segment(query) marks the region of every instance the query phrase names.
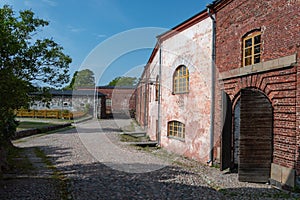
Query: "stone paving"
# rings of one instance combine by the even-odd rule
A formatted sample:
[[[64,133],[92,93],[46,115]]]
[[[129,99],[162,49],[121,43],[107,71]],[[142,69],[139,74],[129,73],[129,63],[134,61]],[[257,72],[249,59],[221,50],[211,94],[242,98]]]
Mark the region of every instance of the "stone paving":
[[[90,121],[78,124],[75,129],[68,130],[63,132],[39,136],[34,136],[18,140],[15,145],[25,149],[31,160],[36,166],[37,174],[22,178],[18,177],[5,179],[0,182],[0,199],[125,199],[298,199],[299,195],[282,192],[272,188],[268,185],[264,184],[243,183],[237,182],[237,174],[226,174],[217,169],[202,165],[196,162],[166,152],[162,149],[156,149],[144,151],[123,144],[118,141],[118,134],[120,134],[120,128],[129,124],[128,120],[104,120],[100,121]],[[30,150],[36,148],[42,150],[53,164],[52,174]],[[61,184],[56,181],[65,183],[67,190],[62,192]],[[55,172],[59,174],[58,180],[52,176]]]

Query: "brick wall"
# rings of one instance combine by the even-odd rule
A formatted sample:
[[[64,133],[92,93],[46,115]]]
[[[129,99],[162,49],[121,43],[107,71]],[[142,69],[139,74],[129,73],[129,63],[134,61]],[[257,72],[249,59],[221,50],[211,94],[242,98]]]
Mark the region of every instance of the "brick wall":
[[[156,129],[160,128],[160,145],[167,150],[199,161],[203,163],[207,162],[209,158],[210,147],[209,143],[210,111],[211,94],[210,90],[211,86],[211,68],[212,20],[204,14],[205,17],[193,25],[161,41],[161,71],[160,76],[161,93],[160,118],[158,118],[158,106],[155,100],[155,87],[151,87],[149,110],[150,114],[149,119],[149,128],[147,132],[151,138],[155,138]],[[174,74],[178,68],[183,65],[187,67],[189,74],[189,90],[185,93],[174,93]],[[168,134],[168,123],[175,121],[185,124],[185,137],[174,137]],[[155,80],[157,73],[152,73],[159,69],[159,53],[156,58],[150,63],[152,80]]]
[[[103,86],[105,87],[99,87],[97,88],[98,92],[100,92],[106,95],[106,99],[111,99],[112,103],[112,106],[106,105],[106,108],[107,112],[113,112],[117,113],[122,112],[128,112],[136,109],[136,101],[135,88],[125,88],[119,87],[121,88],[113,87],[107,87]]]
[[[144,128],[147,124],[148,117],[149,97],[150,97],[149,92],[149,71],[150,67],[146,67],[140,79],[140,81],[135,92],[136,103],[136,107],[135,110],[136,110],[135,114],[135,118],[139,125],[143,126]]]
[[[274,116],[274,122],[273,127],[274,136],[273,162],[289,168],[294,168],[295,161],[296,139],[296,95],[297,71],[295,67],[274,72],[269,72],[261,74],[255,74],[232,79],[224,81],[224,89],[231,97],[233,101],[238,98],[237,93],[243,88],[251,87],[259,89],[266,94],[272,103]]]
[[[235,68],[241,67],[242,59],[242,38],[249,32],[256,29],[261,29],[263,45],[262,54],[262,61],[265,61],[292,54],[299,52],[300,40],[300,25],[299,21],[300,17],[300,0],[254,0],[250,1],[244,0],[234,0],[225,7],[217,12],[217,47],[216,52],[217,58],[216,63],[220,72],[226,71]]]
[[[216,64],[219,72],[226,72],[235,69],[241,68],[242,62],[242,38],[251,31],[257,29],[261,29],[262,47],[261,61],[264,62],[295,54],[299,57],[300,49],[300,27],[299,23],[300,19],[300,5],[298,0],[256,0],[252,1],[240,0],[229,1],[228,5],[217,11]],[[299,125],[300,115],[299,100],[300,96],[299,91],[299,84],[300,78],[298,69],[299,61],[295,64],[286,68],[278,69],[236,77],[228,78],[222,83],[225,90],[231,97],[233,101],[238,98],[238,94],[240,89],[248,87],[256,88],[265,93],[272,103],[274,110],[274,114],[273,163],[290,168],[296,168],[300,174],[299,161]]]

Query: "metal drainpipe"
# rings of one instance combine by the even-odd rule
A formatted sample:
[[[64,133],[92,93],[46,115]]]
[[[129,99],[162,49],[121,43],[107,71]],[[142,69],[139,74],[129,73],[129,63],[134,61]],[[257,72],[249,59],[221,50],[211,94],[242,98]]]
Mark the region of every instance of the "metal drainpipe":
[[[139,106],[140,104],[139,108],[140,106],[139,113],[139,119],[141,124],[142,120],[142,96],[143,98],[142,93],[142,89],[143,85],[142,87],[142,82],[141,80],[141,84],[139,88],[138,87],[139,93],[139,97],[140,95],[139,100]],[[145,128],[145,125],[144,126]]]
[[[160,39],[158,39],[159,47],[159,79],[158,96],[158,132],[157,145],[160,146],[161,144],[161,77],[162,71],[161,73],[162,69],[162,57],[161,44]]]
[[[147,75],[147,70],[146,73],[146,81],[144,87],[145,85],[144,89],[145,87],[144,94],[144,127],[146,128],[148,123],[147,120],[147,104],[148,106],[147,102],[148,104],[147,100],[148,94],[147,96],[148,90],[148,80],[149,82]]]
[[[210,120],[211,124],[210,125],[210,149],[209,156],[210,154],[210,159],[207,163],[213,165],[214,157],[214,126],[215,118],[214,120],[215,110],[215,69],[216,51],[215,47],[216,35],[216,20],[215,15],[211,13],[211,8],[210,10],[211,5],[208,5],[207,7],[207,11],[209,16],[212,20],[212,53],[211,72],[211,103]]]
[[[97,106],[96,99],[98,99],[98,96],[96,96],[97,94],[97,90],[95,85],[94,92],[94,100],[93,98],[94,102],[94,107],[93,111],[94,111],[93,117],[97,119]]]

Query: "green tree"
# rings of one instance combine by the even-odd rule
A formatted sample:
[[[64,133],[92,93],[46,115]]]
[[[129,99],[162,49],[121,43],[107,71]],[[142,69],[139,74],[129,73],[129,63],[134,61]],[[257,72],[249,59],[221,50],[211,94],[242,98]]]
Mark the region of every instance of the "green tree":
[[[35,91],[37,83],[51,85],[55,87],[60,87],[69,81],[68,69],[71,62],[71,58],[63,53],[63,48],[51,39],[47,38],[37,40],[39,29],[50,24],[46,21],[35,17],[33,12],[29,10],[20,11],[17,15],[9,5],[4,5],[0,10],[0,89],[1,93],[0,104],[0,146],[9,141],[11,137],[15,132],[17,124],[15,120],[14,110],[23,106],[27,106],[30,100],[28,93]]]
[[[111,81],[108,85],[109,86],[135,86],[137,84],[138,80],[136,77],[117,77]]]
[[[92,71],[88,69],[83,69],[85,70],[78,71],[75,72],[71,82],[69,86],[70,89],[75,89],[79,87],[95,87],[95,79],[93,71]]]
[[[70,84],[63,88],[65,90],[73,90],[75,82],[75,79],[78,73],[78,71],[75,71],[75,72],[71,80]]]

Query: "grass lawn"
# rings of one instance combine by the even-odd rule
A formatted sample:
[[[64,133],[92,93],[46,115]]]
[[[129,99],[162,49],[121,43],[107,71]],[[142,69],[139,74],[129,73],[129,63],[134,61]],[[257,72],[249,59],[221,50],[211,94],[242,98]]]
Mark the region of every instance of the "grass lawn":
[[[18,131],[23,130],[37,128],[39,129],[45,127],[56,125],[55,123],[39,122],[25,121],[21,121],[23,122],[18,122],[20,123],[18,127],[17,128]]]

